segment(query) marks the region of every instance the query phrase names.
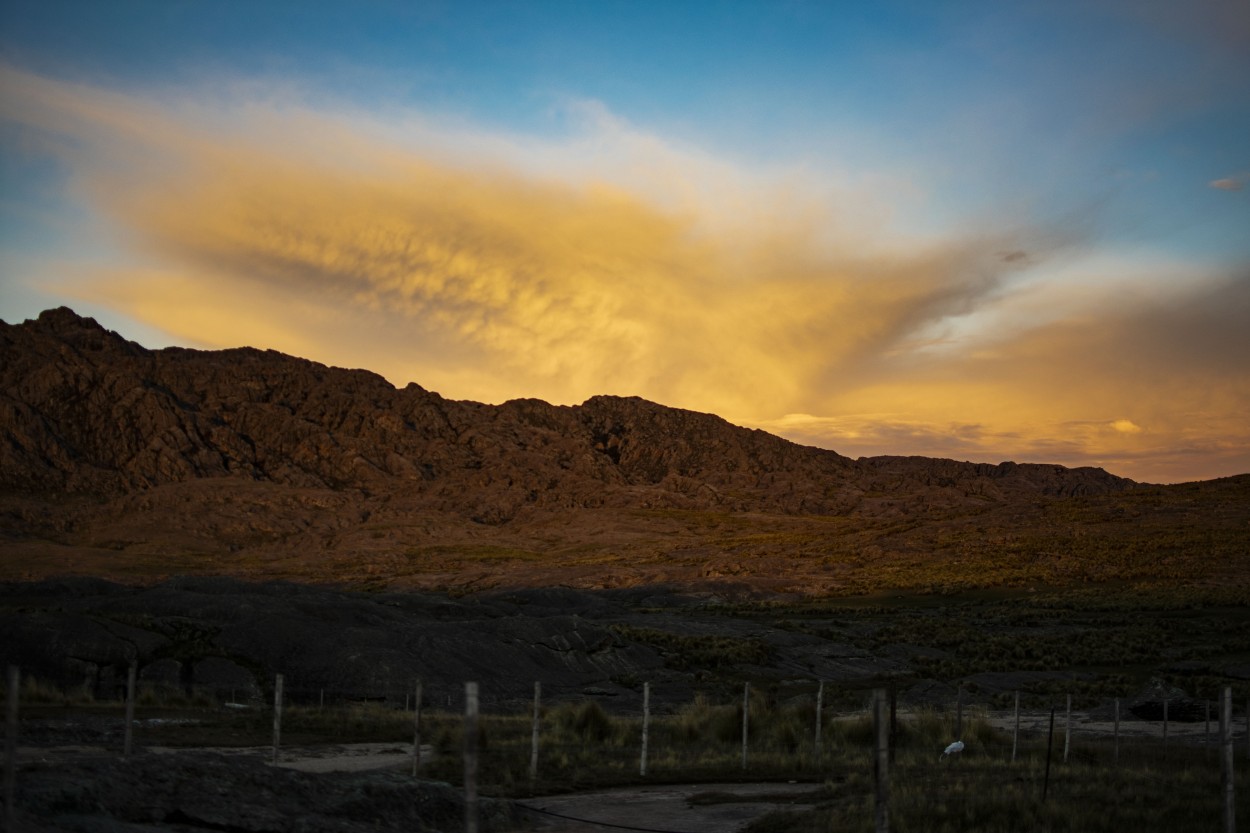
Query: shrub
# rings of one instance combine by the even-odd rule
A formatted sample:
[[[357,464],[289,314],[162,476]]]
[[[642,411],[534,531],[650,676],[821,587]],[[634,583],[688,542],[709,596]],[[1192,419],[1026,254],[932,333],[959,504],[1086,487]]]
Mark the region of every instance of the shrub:
[[[613,722],[597,701],[587,700],[575,705],[563,705],[557,708],[553,716],[552,723],[560,733],[573,735],[581,741],[606,742],[613,734]]]

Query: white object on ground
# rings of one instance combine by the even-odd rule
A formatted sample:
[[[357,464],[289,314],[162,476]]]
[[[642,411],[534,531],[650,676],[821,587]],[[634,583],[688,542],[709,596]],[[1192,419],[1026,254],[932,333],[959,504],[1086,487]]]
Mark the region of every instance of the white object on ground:
[[[964,750],[965,746],[964,741],[955,741],[946,747],[946,748],[940,757],[940,760]]]

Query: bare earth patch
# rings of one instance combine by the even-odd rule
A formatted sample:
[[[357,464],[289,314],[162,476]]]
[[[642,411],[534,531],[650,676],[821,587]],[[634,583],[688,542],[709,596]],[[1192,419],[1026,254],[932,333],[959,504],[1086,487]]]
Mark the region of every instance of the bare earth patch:
[[[1158,738],[1162,742],[1163,726],[1161,721],[1139,720],[1125,709],[1122,714],[1119,726],[1120,737],[1138,739]],[[1094,718],[1088,713],[1073,710],[1072,715],[1073,733],[1109,738],[1115,734],[1115,723],[1113,719]],[[1190,744],[1201,743],[1207,730],[1205,723],[1171,721],[1168,726],[1168,738]],[[1020,728],[1022,733],[1045,735],[1050,727],[1050,713],[1022,712],[1020,716]],[[1003,713],[998,712],[988,715],[989,723],[1000,730],[1011,732],[1014,725],[1014,717],[1011,712]],[[1055,711],[1055,731],[1057,735],[1064,732],[1066,713],[1060,708]],[[1218,731],[1218,720],[1213,717],[1210,728],[1212,739]]]
[[[772,811],[793,808],[795,792],[817,789],[818,785],[766,784],[699,784],[625,788],[524,800],[523,805],[550,813],[587,821],[577,821],[544,814],[538,829],[558,833],[600,833],[613,828],[593,822],[682,833],[730,833],[744,829],[751,821]],[[707,793],[719,793],[718,804],[691,803],[692,797]],[[725,800],[728,795],[741,796],[742,802]],[[770,795],[776,795],[777,801],[767,801]]]
[[[276,766],[305,772],[355,772],[412,766],[412,745],[392,742],[372,742],[328,745],[284,747],[280,750]],[[225,755],[239,755],[258,758],[269,762],[272,757],[272,746],[258,747],[225,747],[198,750]],[[184,750],[167,747],[148,747],[148,751],[158,754],[173,754]],[[422,762],[430,762],[432,753],[431,746],[422,745]]]

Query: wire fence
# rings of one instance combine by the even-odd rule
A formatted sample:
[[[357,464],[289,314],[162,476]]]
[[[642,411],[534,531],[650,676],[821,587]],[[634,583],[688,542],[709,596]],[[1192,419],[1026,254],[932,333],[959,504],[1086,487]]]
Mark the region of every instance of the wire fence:
[[[6,812],[12,807],[20,694],[37,707],[114,709],[125,703],[124,736],[116,754],[127,755],[150,744],[272,747],[272,760],[281,766],[313,749],[368,743],[385,744],[395,756],[391,766],[409,768],[417,776],[461,784],[471,777],[482,794],[525,798],[558,790],[652,783],[724,780],[863,784],[874,777],[879,734],[885,732],[889,768],[907,772],[906,786],[895,790],[888,803],[899,809],[946,790],[957,801],[976,802],[953,786],[993,771],[1012,789],[1045,795],[1080,794],[1091,772],[1131,772],[1135,785],[1154,785],[1186,803],[1216,800],[1226,751],[1236,742],[1250,761],[1247,710],[1234,711],[1231,697],[1206,704],[1203,721],[1143,720],[1131,714],[1122,702],[1074,713],[1069,697],[1046,708],[994,709],[964,703],[962,690],[951,703],[901,708],[892,692],[886,712],[875,711],[869,693],[812,681],[811,692],[784,697],[745,685],[739,694],[703,695],[651,709],[652,687],[641,686],[635,703],[616,698],[607,709],[599,698],[543,701],[541,685],[501,687],[485,697],[425,687],[419,681],[385,688],[302,686],[279,675],[263,686],[195,687],[129,677],[120,701],[76,700],[64,691],[59,701],[33,683],[23,687],[14,668],[8,677]],[[958,751],[942,755],[955,740],[963,743]]]

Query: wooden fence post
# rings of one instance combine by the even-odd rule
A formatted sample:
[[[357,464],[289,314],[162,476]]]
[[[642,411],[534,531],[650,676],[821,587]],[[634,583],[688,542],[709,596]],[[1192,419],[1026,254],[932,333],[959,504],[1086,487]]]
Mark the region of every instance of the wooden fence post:
[[[815,713],[814,752],[818,760],[822,751],[821,735],[822,733],[822,715],[824,684],[823,680],[819,681],[816,697]]]
[[[1169,724],[1169,698],[1166,694],[1163,701],[1163,728],[1162,741],[1165,752],[1168,746]]]
[[[743,706],[741,767],[744,771],[747,767],[748,755],[749,708],[749,703],[750,683],[744,683]]]
[[[1210,708],[1211,704],[1209,699],[1205,699],[1204,704],[1204,746],[1210,749]]]
[[[1013,741],[1011,759],[1013,763],[1017,761],[1018,744],[1020,721],[1020,692],[1016,690],[1014,701],[1014,718]]]
[[[897,743],[897,690],[892,684],[889,690],[889,760],[891,764],[894,762]]]
[[[643,700],[643,716],[641,738],[640,769],[640,775],[645,777],[647,773],[648,755],[649,726],[650,718],[650,682],[644,683]]]
[[[4,781],[5,829],[11,831],[16,830],[16,769],[20,671],[17,666],[8,666],[7,673],[6,741]]]
[[[1066,713],[1065,732],[1063,756],[1063,763],[1067,765],[1069,756],[1071,735],[1072,696],[1070,693],[1069,693],[1066,698]]]
[[[1055,712],[1055,708],[1052,706],[1050,716],[1046,762],[1044,780],[1043,794],[1042,799],[1043,803],[1046,801],[1048,793],[1050,767],[1053,748],[1054,722]]]
[[[478,829],[477,770],[478,764],[478,726],[479,694],[477,682],[467,682],[465,688],[464,758],[465,826],[465,833],[477,833]]]
[[[535,782],[537,777],[539,749],[540,721],[541,682],[537,680],[534,684],[534,696],[531,745],[530,776],[531,783]]]
[[[127,682],[127,691],[123,748],[123,757],[129,757],[132,750],[136,682],[137,668],[137,661],[132,661],[128,667]]]
[[[961,682],[958,687],[957,692],[957,722],[955,734],[956,740],[962,740],[963,736],[963,687]]]
[[[273,729],[273,750],[272,761],[276,765],[279,758],[283,696],[283,688],[284,678],[283,674],[277,674],[275,679]]]
[[[889,757],[889,734],[886,710],[887,706],[885,689],[875,689],[874,694],[874,717],[876,744],[875,765],[874,769],[876,792],[875,805],[875,833],[889,833],[889,779],[888,775]]]
[[[1118,767],[1120,755],[1120,699],[1115,697],[1114,704],[1114,763]]]
[[[1225,686],[1220,709],[1220,715],[1222,774],[1224,833],[1235,833],[1235,784],[1233,767],[1234,761],[1234,754],[1232,736],[1232,688]]]
[[[421,761],[421,746],[420,723],[423,695],[423,681],[419,678],[415,681],[413,720],[413,761],[412,774],[414,778],[418,777]]]

